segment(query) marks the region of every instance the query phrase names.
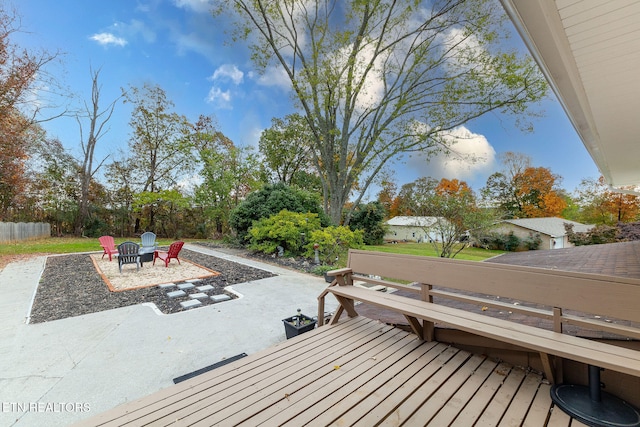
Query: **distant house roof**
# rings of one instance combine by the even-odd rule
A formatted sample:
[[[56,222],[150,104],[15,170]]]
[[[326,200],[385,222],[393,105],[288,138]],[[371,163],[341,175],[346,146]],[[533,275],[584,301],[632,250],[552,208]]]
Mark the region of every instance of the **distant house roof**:
[[[564,228],[565,223],[573,224],[573,232],[585,232],[593,228],[593,225],[587,225],[577,222],[561,218],[553,217],[549,217],[547,218],[530,218],[505,220],[502,222],[508,223],[540,233],[555,237],[565,236],[566,232]]]
[[[422,216],[397,216],[390,219],[386,222],[387,225],[396,226],[403,226],[424,227],[428,227],[433,225],[437,221],[438,217]]]

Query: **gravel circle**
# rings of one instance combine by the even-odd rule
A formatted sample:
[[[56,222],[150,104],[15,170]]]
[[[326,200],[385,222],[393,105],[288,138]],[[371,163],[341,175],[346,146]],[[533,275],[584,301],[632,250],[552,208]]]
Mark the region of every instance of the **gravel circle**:
[[[179,303],[190,299],[189,297],[169,298],[165,291],[156,286],[119,292],[111,292],[95,268],[89,254],[74,254],[48,257],[36,294],[31,311],[30,323],[39,323],[92,313],[142,303],[154,303],[165,315],[186,310]],[[225,290],[226,286],[272,277],[273,273],[219,258],[183,249],[179,258],[187,260],[221,273],[217,276],[203,279],[199,285],[211,285],[214,289],[206,292],[210,295],[226,294],[232,298],[238,297],[234,294]],[[209,299],[201,299],[202,305],[215,304]]]

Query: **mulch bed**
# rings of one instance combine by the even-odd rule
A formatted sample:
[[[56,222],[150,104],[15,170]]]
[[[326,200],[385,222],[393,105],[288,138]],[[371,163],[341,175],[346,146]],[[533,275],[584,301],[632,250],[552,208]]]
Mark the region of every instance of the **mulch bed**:
[[[30,323],[39,323],[92,313],[146,302],[153,303],[165,314],[176,313],[184,310],[177,299],[171,299],[166,296],[166,292],[157,287],[152,287],[119,292],[110,292],[94,266],[88,254],[74,254],[70,255],[48,257],[38,288],[31,312]],[[235,294],[225,291],[226,286],[275,276],[272,273],[219,258],[183,249],[180,257],[221,273],[219,276],[203,279],[201,285],[211,285],[215,289],[208,294],[226,294],[235,299]],[[212,301],[203,300],[203,305],[213,304]]]

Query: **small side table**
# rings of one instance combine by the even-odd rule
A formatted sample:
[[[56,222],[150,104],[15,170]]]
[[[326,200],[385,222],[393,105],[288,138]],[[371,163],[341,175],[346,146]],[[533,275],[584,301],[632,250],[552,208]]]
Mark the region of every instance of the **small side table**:
[[[558,407],[571,416],[590,426],[613,427],[640,427],[640,413],[632,406],[626,402],[610,394],[601,391],[600,368],[589,364],[589,386],[583,386],[567,384],[554,385],[551,390],[551,399]]]
[[[146,262],[152,262],[154,258],[154,254],[155,252],[156,251],[152,252],[140,254],[140,261],[142,267],[143,265],[143,263]]]

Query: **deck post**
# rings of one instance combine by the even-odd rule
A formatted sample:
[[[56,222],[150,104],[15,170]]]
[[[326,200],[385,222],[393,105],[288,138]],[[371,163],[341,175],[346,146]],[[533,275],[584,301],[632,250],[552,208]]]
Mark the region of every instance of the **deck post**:
[[[320,327],[324,325],[324,316],[325,300],[326,292],[325,290],[318,298],[318,313],[317,317],[318,321],[317,323],[317,327]]]
[[[562,309],[563,308],[557,307],[553,307],[553,316],[554,328],[554,332],[562,333],[563,331],[562,314],[563,316]]]

